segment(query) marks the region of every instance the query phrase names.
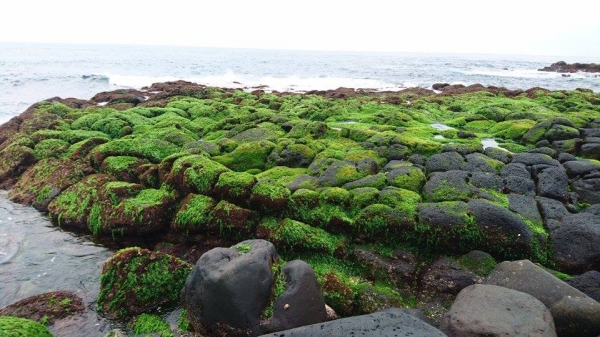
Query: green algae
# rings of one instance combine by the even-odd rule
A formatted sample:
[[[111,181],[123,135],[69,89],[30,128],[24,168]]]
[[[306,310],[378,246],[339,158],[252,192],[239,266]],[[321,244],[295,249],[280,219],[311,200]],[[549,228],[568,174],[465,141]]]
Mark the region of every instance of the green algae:
[[[51,337],[53,336],[48,330],[45,326],[37,322],[22,318],[13,317],[9,316],[0,316],[0,336],[9,337]]]

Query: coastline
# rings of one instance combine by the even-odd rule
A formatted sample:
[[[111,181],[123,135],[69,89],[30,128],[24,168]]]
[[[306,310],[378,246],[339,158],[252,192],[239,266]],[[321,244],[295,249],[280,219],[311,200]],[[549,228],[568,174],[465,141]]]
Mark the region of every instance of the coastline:
[[[435,302],[443,303],[430,311],[434,323],[449,308],[460,289],[480,283],[496,264],[482,272],[466,262],[468,253],[481,250],[497,261],[528,259],[564,273],[575,275],[600,268],[600,256],[593,252],[573,252],[573,245],[592,245],[600,236],[592,231],[575,243],[567,230],[586,230],[576,224],[596,221],[600,197],[595,186],[600,183],[600,94],[586,89],[551,91],[540,88],[513,90],[494,87],[435,84],[432,89],[412,88],[397,92],[343,88],[305,93],[250,91],[209,87],[182,81],[154,84],[144,90],[130,89],[99,93],[89,100],[52,98],[35,104],[0,127],[0,188],[11,188],[10,199],[49,213],[55,225],[82,230],[117,242],[130,236],[155,236],[165,243],[154,248],[194,264],[201,254],[215,247],[230,247],[249,238],[271,240],[284,260],[303,259],[314,269],[326,301],[340,316],[352,316],[391,306],[429,308]],[[439,276],[468,280],[459,285],[435,282]],[[481,146],[484,139],[493,139],[506,150]],[[385,270],[397,264],[407,272],[398,275]],[[106,315],[113,312],[110,302],[98,303]],[[549,208],[561,211],[550,215]]]

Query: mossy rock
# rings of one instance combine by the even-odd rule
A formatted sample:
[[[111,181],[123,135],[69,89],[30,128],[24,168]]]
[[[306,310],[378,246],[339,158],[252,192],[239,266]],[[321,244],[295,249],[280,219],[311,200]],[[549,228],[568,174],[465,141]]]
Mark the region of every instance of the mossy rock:
[[[353,228],[356,236],[363,235],[371,240],[377,240],[375,241],[390,239],[396,234],[409,229],[409,227],[414,226],[414,219],[412,219],[398,210],[389,206],[382,204],[372,204],[361,210],[354,221]]]
[[[237,202],[247,201],[252,193],[252,189],[257,182],[256,176],[245,172],[224,172],[219,177],[214,189],[214,193],[217,197]]]
[[[213,157],[214,160],[234,171],[243,172],[252,169],[264,169],[269,155],[275,147],[275,144],[269,141],[260,141],[256,142],[244,143],[235,148],[232,152],[224,155]]]
[[[338,187],[326,187],[319,190],[319,199],[321,203],[326,204],[330,204],[343,206],[347,206],[350,200],[350,193],[346,190],[342,188]]]
[[[458,261],[463,268],[471,271],[480,276],[485,277],[495,268],[497,264],[494,258],[490,254],[480,251],[472,251],[460,257]]]
[[[371,187],[360,187],[362,188],[357,188],[350,191],[350,207],[353,209],[362,209],[370,204],[374,204],[379,203],[379,198],[380,192],[378,189]]]
[[[120,181],[131,182],[139,182],[139,175],[138,170],[142,165],[149,164],[149,161],[135,157],[127,156],[112,156],[106,158],[102,163],[100,167],[101,171],[107,174],[111,175],[115,177]]]
[[[409,190],[416,192],[420,192],[421,189],[426,180],[425,175],[422,170],[417,167],[411,166],[406,166],[404,167],[400,167],[391,171],[387,175],[387,179],[388,185]]]
[[[175,216],[171,226],[172,229],[177,231],[184,232],[188,234],[201,233],[206,231],[207,224],[211,221],[211,213],[213,210],[217,203],[214,199],[203,195],[189,194],[181,203],[181,205]]]
[[[308,167],[312,162],[316,154],[315,151],[306,145],[302,144],[291,144],[280,151],[276,150],[272,152],[268,159],[268,160],[276,165],[289,167],[293,168],[298,167]]]
[[[73,161],[69,159],[63,159],[49,158],[38,162],[23,173],[20,179],[9,194],[10,199],[16,202],[28,205],[32,205],[37,209],[43,211],[47,211],[48,204],[65,189],[81,180],[92,171],[88,164],[82,161]]]
[[[367,175],[358,171],[355,164],[351,162],[339,161],[335,161],[325,169],[319,176],[317,180],[318,186],[327,187],[338,187],[343,185],[346,183],[357,180]]]
[[[286,218],[282,221],[274,228],[270,229],[268,239],[277,247],[292,251],[305,252],[319,252],[333,254],[339,256],[345,255],[348,243],[345,237],[338,235],[333,235],[322,229],[313,227],[298,221]]]
[[[180,147],[168,142],[156,139],[117,139],[95,147],[90,154],[92,155],[93,162],[98,168],[104,160],[104,159],[110,156],[129,156],[146,159],[153,163],[159,163],[168,156],[179,151]]]
[[[160,176],[162,180],[178,189],[183,194],[193,193],[204,194],[211,194],[218,179],[221,173],[227,172],[230,170],[221,164],[203,155],[182,155],[170,157],[172,160],[165,159],[160,167]]]
[[[136,315],[153,310],[159,307],[163,309],[171,308],[178,303],[181,290],[190,271],[192,266],[188,263],[172,256],[135,247],[121,250],[116,253],[104,264],[100,281],[100,293],[97,301],[99,310],[109,318],[123,320]]]
[[[133,332],[137,335],[144,335],[148,334],[157,335],[161,337],[172,337],[175,335],[171,329],[169,324],[163,320],[160,316],[156,315],[148,314],[144,313],[136,317],[131,324]]]
[[[79,182],[67,188],[48,204],[48,210],[55,222],[60,226],[73,227],[86,230],[89,228],[89,220],[92,207],[99,202],[98,192],[102,190],[105,184],[115,180],[113,177],[102,174],[94,174],[86,177]]]
[[[55,291],[32,296],[13,303],[0,310],[0,316],[10,316],[23,318],[39,322],[45,325],[54,324],[57,320],[61,320],[71,316],[80,315],[84,310],[84,304],[82,299],[75,294],[64,291]]]
[[[209,234],[220,235],[221,237],[235,239],[246,238],[255,233],[257,222],[257,214],[251,210],[243,208],[222,199],[214,208],[210,214],[210,219],[206,229]]]
[[[91,208],[89,225],[93,234],[128,235],[140,235],[159,232],[166,230],[171,222],[178,195],[176,191],[172,191],[167,188],[155,189],[143,189],[143,185],[118,182],[106,184],[99,196],[100,202]]]
[[[0,335],[6,337],[51,337],[53,336],[45,326],[39,323],[27,319],[8,316],[0,316]]]
[[[253,186],[250,199],[250,202],[253,207],[268,213],[280,213],[286,211],[291,195],[289,189],[283,185],[274,182],[266,181],[262,181]]]
[[[83,159],[96,147],[106,143],[110,140],[108,138],[94,137],[88,139],[77,142],[70,146],[66,152],[65,156],[75,160],[76,159]]]
[[[287,137],[292,138],[302,138],[306,137],[314,139],[318,139],[324,136],[328,132],[328,127],[326,123],[315,121],[317,122],[309,122],[303,121],[295,124],[290,130],[287,135]]]
[[[349,190],[357,188],[363,188],[370,187],[380,189],[386,186],[387,182],[387,176],[383,173],[379,173],[374,175],[369,175],[360,179],[346,183],[342,187]]]
[[[534,144],[543,139],[546,132],[553,124],[549,121],[543,121],[539,123],[532,127],[523,134],[522,141],[530,144]]]
[[[574,138],[579,138],[580,136],[579,130],[573,127],[557,124],[555,124],[544,134],[544,138],[550,142],[573,139]]]
[[[36,144],[34,149],[34,153],[37,160],[40,160],[50,158],[59,158],[66,154],[70,146],[68,142],[58,139],[46,139]]]

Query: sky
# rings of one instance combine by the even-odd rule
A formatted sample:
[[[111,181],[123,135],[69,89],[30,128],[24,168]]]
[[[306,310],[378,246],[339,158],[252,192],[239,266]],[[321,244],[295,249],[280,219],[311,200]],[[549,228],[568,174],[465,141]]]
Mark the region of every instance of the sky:
[[[242,0],[216,1],[182,0],[161,1],[151,0],[106,0],[100,1],[66,0],[3,0],[0,16],[0,42],[32,42],[166,45],[305,50],[411,52],[516,54],[523,55],[560,55],[600,57],[600,0],[545,1],[529,0],[477,1],[471,0],[415,1],[385,0],[355,1],[311,0],[297,1],[273,0]]]

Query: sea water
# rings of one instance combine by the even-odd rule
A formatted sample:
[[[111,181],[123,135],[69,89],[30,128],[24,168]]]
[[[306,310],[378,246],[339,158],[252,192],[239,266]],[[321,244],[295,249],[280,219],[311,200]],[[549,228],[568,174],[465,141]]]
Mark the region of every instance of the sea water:
[[[244,88],[248,90],[266,85],[265,90],[292,91],[326,90],[341,87],[364,88],[380,90],[399,90],[411,87],[431,88],[432,84],[441,82],[468,85],[477,83],[515,89],[526,89],[537,86],[555,90],[585,88],[600,92],[600,78],[598,74],[578,73],[565,77],[557,73],[543,72],[536,70],[557,61],[590,63],[598,60],[579,57],[454,54],[386,53],[303,51],[150,46],[0,43],[0,124],[23,111],[30,105],[38,101],[55,96],[87,99],[99,92],[123,88],[140,88],[157,82],[181,79],[212,86]]]

